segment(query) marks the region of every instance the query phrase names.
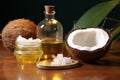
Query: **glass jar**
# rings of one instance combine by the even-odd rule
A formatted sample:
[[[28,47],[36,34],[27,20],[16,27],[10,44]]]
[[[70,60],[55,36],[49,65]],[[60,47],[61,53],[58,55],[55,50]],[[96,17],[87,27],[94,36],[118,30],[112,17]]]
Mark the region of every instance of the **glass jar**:
[[[15,51],[14,49],[14,54],[16,57],[17,61],[21,64],[36,64],[34,63],[39,62],[43,53],[43,51],[41,47],[41,46],[42,45],[37,42],[16,42]]]
[[[37,39],[38,37],[41,41],[42,39],[42,46],[44,54],[42,58],[43,59],[53,59],[58,53],[62,53],[62,49],[63,37],[63,28],[61,23],[57,20],[56,20],[54,16],[55,14],[54,7],[56,6],[49,5],[45,5],[45,13],[44,11],[45,15],[45,19],[41,21],[38,25],[37,30]]]

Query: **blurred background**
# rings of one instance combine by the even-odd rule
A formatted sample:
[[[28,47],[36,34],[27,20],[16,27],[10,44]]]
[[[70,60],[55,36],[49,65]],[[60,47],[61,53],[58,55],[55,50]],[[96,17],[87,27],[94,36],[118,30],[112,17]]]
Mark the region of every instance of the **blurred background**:
[[[73,23],[74,21],[79,19],[85,12],[96,4],[100,3],[101,2],[106,1],[104,0],[0,0],[0,31],[2,31],[2,30],[7,23],[11,20],[17,19],[19,18],[23,18],[30,19],[30,20],[35,22],[37,24],[42,20],[44,19],[44,5],[51,4],[57,6],[55,7],[56,15],[55,13],[55,18],[62,23],[64,30],[64,34],[68,33],[71,28],[73,27]],[[110,17],[116,19],[120,19],[120,6],[116,6],[108,15],[108,17]],[[108,25],[107,27],[109,27],[109,22]]]

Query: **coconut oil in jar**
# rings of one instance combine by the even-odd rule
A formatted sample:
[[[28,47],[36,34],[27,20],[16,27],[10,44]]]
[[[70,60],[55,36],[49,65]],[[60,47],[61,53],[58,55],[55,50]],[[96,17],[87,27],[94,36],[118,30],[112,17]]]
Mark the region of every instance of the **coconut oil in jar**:
[[[23,64],[34,64],[40,61],[42,54],[43,56],[43,51],[41,47],[41,43],[39,41],[38,43],[36,39],[34,42],[28,41],[29,40],[31,39],[28,39],[26,43],[26,40],[24,43],[23,40],[20,36],[19,39],[20,40],[22,40],[22,42],[19,42],[17,39],[15,47],[14,54],[15,55],[18,62],[18,63]]]
[[[62,49],[63,37],[63,29],[62,25],[59,21],[54,18],[55,12],[54,10],[55,6],[51,5],[45,5],[45,12],[44,10],[45,15],[45,19],[41,21],[38,25],[37,30],[37,37],[41,39],[42,41],[42,48],[44,53],[42,57],[42,59],[54,59],[52,58],[56,57],[57,54],[62,53]]]

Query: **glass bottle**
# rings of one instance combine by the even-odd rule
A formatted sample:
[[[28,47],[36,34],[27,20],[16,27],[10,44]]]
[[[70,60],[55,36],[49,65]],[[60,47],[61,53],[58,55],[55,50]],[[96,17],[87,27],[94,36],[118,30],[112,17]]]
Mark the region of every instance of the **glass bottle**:
[[[45,15],[45,19],[41,21],[38,25],[37,30],[37,37],[41,39],[42,41],[42,46],[44,53],[42,59],[53,59],[58,53],[62,53],[62,49],[63,37],[63,27],[61,23],[57,20],[56,20],[54,16],[55,16],[55,12],[54,10],[55,6],[51,5],[45,5],[45,12],[44,10]]]

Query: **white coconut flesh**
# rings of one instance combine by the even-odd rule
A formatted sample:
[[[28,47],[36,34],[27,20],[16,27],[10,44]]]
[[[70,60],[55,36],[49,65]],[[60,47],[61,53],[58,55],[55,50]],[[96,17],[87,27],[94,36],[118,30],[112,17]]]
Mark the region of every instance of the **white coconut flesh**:
[[[102,29],[98,28],[89,28],[85,29],[79,29],[74,31],[70,33],[67,39],[67,42],[70,47],[80,50],[93,51],[97,49],[102,48],[104,46],[105,46],[109,39],[109,36],[107,32]]]

